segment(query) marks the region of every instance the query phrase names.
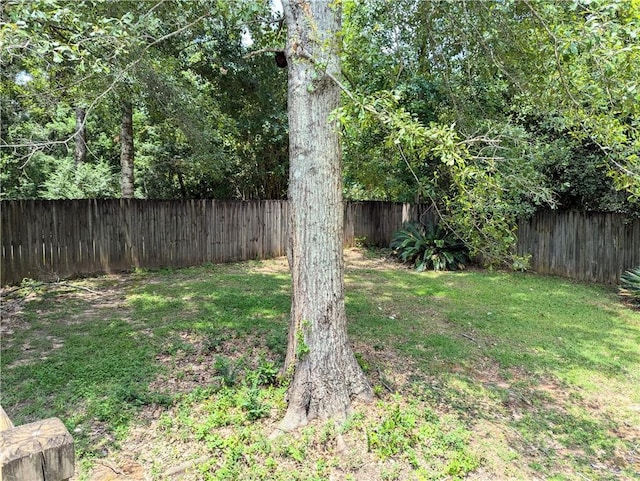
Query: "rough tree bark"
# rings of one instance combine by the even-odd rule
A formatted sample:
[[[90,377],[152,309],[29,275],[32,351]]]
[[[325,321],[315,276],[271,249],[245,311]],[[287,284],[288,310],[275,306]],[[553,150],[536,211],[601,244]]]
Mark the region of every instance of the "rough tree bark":
[[[133,110],[131,102],[124,102],[122,109],[121,132],[120,136],[121,146],[121,192],[122,198],[134,198],[134,149],[133,126]]]
[[[343,235],[343,217],[341,159],[338,126],[329,117],[339,105],[340,89],[329,77],[338,75],[340,69],[338,56],[340,20],[339,2],[331,0],[301,1],[283,1],[288,30],[287,51],[289,74],[288,107],[290,155],[290,176],[289,180],[290,232],[289,260],[292,277],[292,305],[288,349],[285,367],[292,376],[288,397],[288,409],[279,429],[288,432],[316,418],[341,420],[349,413],[353,398],[372,399],[371,388],[355,358],[347,338],[344,296]]]
[[[84,107],[77,107],[75,112],[76,122],[75,147],[74,154],[74,158],[76,166],[82,163],[86,162],[87,155],[86,132],[86,121],[85,123],[86,113]]]

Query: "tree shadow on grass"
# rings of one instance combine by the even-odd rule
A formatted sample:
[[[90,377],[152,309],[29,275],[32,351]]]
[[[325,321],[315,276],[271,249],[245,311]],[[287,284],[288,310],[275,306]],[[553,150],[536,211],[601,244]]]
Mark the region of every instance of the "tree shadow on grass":
[[[213,370],[216,347],[231,332],[235,338],[251,335],[277,352],[284,353],[289,305],[287,276],[259,274],[220,274],[217,278],[197,276],[191,278],[181,277],[173,283],[157,282],[152,273],[125,285],[121,302],[97,312],[91,308],[93,299],[83,300],[63,295],[47,295],[25,304],[20,330],[10,339],[4,336],[2,350],[2,404],[17,425],[52,416],[61,417],[73,435],[78,453],[101,454],[126,431],[131,420],[146,406],[167,406],[179,393],[154,385],[159,376],[184,377],[185,362],[178,362],[187,358],[190,364],[201,363],[201,370]],[[47,349],[52,342],[59,342],[59,348]],[[164,363],[170,357],[172,362]]]
[[[540,473],[571,477],[573,468],[586,476],[601,479],[632,479],[634,467],[631,454],[640,436],[640,432],[627,427],[640,425],[640,417],[627,408],[640,400],[640,316],[622,306],[609,289],[532,275],[478,272],[470,273],[423,273],[385,271],[377,280],[374,273],[355,273],[348,304],[352,318],[351,332],[372,342],[378,336],[386,340],[386,348],[403,353],[408,365],[416,367],[409,391],[447,409],[453,409],[471,424],[487,422],[502,426],[509,445]]]

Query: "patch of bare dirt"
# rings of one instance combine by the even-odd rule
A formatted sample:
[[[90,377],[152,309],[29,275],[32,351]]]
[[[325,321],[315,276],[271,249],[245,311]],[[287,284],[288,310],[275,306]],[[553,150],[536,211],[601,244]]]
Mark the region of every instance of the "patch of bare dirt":
[[[145,468],[139,463],[126,457],[122,457],[117,464],[111,461],[105,459],[96,461],[91,477],[91,481],[113,481],[136,480],[143,480],[152,479],[145,475]]]
[[[515,367],[503,372],[493,361],[486,359],[469,371],[474,380],[489,388],[498,387],[504,391],[504,399],[498,404],[487,403],[483,408],[491,416],[480,416],[475,419],[473,431],[481,435],[474,437],[474,443],[485,458],[484,471],[494,464],[506,477],[509,469],[504,460],[512,449],[513,455],[526,456],[528,465],[533,462],[544,464],[553,456],[570,459],[584,458],[587,454],[579,447],[572,448],[561,445],[550,432],[543,436],[544,441],[536,443],[526,439],[517,431],[509,426],[527,416],[544,418],[547,413],[554,413],[559,416],[571,416],[576,407],[580,407],[596,419],[625,419],[617,410],[628,404],[628,398],[611,392],[595,393],[580,392],[575,386],[570,389],[555,379],[541,378],[534,383],[522,383],[523,380],[530,380],[531,374]],[[624,421],[609,430],[610,437],[626,441],[637,448],[629,450],[621,449],[622,445],[616,447],[613,456],[599,456],[590,463],[592,469],[607,478],[613,475],[623,480],[623,470],[630,468],[636,472],[640,471],[640,424]],[[573,474],[570,466],[557,466],[558,472],[570,479]],[[483,446],[484,430],[490,431],[491,443]],[[503,444],[503,450],[494,449],[498,444]],[[532,471],[529,479],[538,479]]]
[[[92,319],[102,319],[109,317],[108,312],[117,312],[121,317],[126,306],[122,288],[133,283],[128,275],[123,274],[106,276],[93,280],[92,284],[98,284],[102,286],[94,289],[77,284],[63,282],[37,283],[30,285],[0,289],[0,344],[3,349],[8,349],[15,343],[16,334],[30,328],[31,324],[24,318],[24,306],[28,303],[39,300],[45,292],[51,296],[50,305],[60,306],[60,310],[64,310],[64,304],[73,301],[83,301],[88,306],[79,313],[66,316],[56,322],[68,325],[80,324]],[[8,369],[28,365],[34,362],[47,359],[52,352],[61,349],[64,345],[61,339],[41,333],[38,339],[48,341],[39,343],[41,347],[36,348],[30,341],[25,341],[21,347],[24,357],[4,367]]]
[[[360,268],[364,269],[383,270],[387,270],[391,268],[402,270],[408,270],[407,266],[397,262],[388,256],[371,256],[369,252],[365,249],[354,247],[343,250],[346,267],[356,269]]]
[[[165,367],[162,374],[150,383],[149,387],[152,391],[176,394],[188,393],[197,387],[214,385],[219,376],[215,369],[216,359],[223,358],[230,362],[232,370],[239,367],[235,363],[241,363],[254,367],[260,359],[267,359],[268,350],[264,345],[263,339],[257,336],[248,335],[241,338],[231,337],[219,341],[213,346],[208,338],[190,332],[179,335],[186,346],[190,346],[188,350],[179,350],[172,354],[166,353],[160,355],[155,359]]]
[[[272,274],[288,273],[289,269],[288,262],[286,257],[277,257],[279,258],[272,259],[266,262],[262,262],[259,266],[251,268],[253,272]]]
[[[397,262],[387,256],[382,257],[378,256],[373,256],[366,250],[361,248],[353,247],[344,249],[343,258],[347,269],[362,269],[385,270],[391,269],[408,270],[407,266]],[[288,262],[286,257],[280,257],[261,263],[261,265],[252,269],[254,272],[269,273],[285,273],[289,272]]]

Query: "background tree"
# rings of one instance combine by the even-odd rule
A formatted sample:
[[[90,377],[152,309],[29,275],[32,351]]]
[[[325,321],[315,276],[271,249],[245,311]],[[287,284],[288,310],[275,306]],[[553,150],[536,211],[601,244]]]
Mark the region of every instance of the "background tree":
[[[120,136],[121,150],[121,196],[124,198],[132,198],[134,195],[134,146],[133,123],[133,107],[130,101],[122,104],[122,116]]]
[[[67,2],[36,2],[10,1],[3,10],[2,41],[9,47],[3,50],[2,65],[9,67],[7,76],[3,67],[2,88],[14,92],[17,101],[13,104],[22,119],[37,119],[35,123],[25,122],[7,125],[7,136],[3,137],[2,154],[3,166],[9,167],[3,189],[18,190],[23,196],[52,198],[57,195],[88,195],[109,196],[115,194],[110,182],[98,184],[107,187],[99,192],[83,183],[81,170],[86,174],[93,168],[103,176],[109,161],[97,155],[86,138],[83,144],[88,148],[86,161],[74,174],[67,168],[72,157],[74,140],[78,140],[98,103],[110,91],[109,72],[119,56],[123,55],[125,43],[121,39],[129,33],[126,27],[131,22],[131,14],[125,14],[121,17],[102,16],[102,8],[93,9],[85,1],[72,5]],[[86,107],[83,125],[74,125],[71,120],[75,107]],[[37,184],[26,179],[34,179],[30,172],[45,171],[44,177]],[[33,185],[28,191],[11,188],[17,184]],[[70,189],[53,184],[56,179],[74,187]],[[48,131],[37,127],[44,125],[56,125],[55,131]],[[115,176],[110,173],[109,178],[115,182]],[[78,149],[78,159],[83,155]]]
[[[137,195],[149,197],[207,197],[234,198],[246,196],[250,189],[242,184],[257,185],[259,180],[252,173],[246,182],[233,169],[244,164],[240,156],[236,120],[224,115],[218,104],[218,86],[195,71],[207,44],[217,45],[216,38],[231,39],[229,32],[236,32],[234,44],[242,48],[242,26],[247,17],[268,10],[265,2],[235,2],[232,7],[222,2],[213,8],[210,2],[103,3],[77,2],[72,10],[67,2],[27,2],[15,1],[7,9],[2,31],[3,42],[15,48],[3,52],[3,63],[12,64],[12,75],[3,76],[2,87],[17,93],[22,100],[12,106],[29,116],[31,105],[51,106],[42,113],[51,118],[61,103],[74,105],[80,96],[88,107],[85,125],[96,117],[98,129],[91,129],[88,165],[107,162],[115,171],[120,165],[117,143],[106,139],[120,140],[119,107],[113,103],[133,102],[137,106],[133,121],[138,125],[135,144],[144,151],[137,158]],[[57,167],[52,165],[68,153],[75,131],[57,133],[56,138],[44,137],[33,129],[25,137],[24,122],[16,126],[22,133],[5,122],[9,135],[4,136],[3,161],[10,167],[3,183],[4,195],[33,197],[44,196],[43,180]],[[277,195],[283,196],[286,186],[286,169],[264,168],[263,178],[275,171]],[[230,70],[231,54],[222,58],[216,46],[211,52],[222,73]],[[41,173],[31,190],[12,188],[34,178],[30,171]],[[254,32],[270,28],[267,18],[255,24]],[[273,102],[283,119],[286,108],[283,102]],[[261,142],[273,150],[272,135]],[[230,89],[240,99],[245,89]],[[159,130],[170,131],[171,135],[157,135]],[[56,149],[55,155],[47,157],[41,155]],[[15,84],[16,75],[23,79],[22,85]],[[60,85],[52,89],[53,76]],[[248,65],[238,78],[251,71]],[[281,133],[279,145],[287,145]],[[286,149],[274,161],[286,157]],[[259,142],[247,142],[250,148]],[[268,89],[262,89],[265,100]],[[265,129],[273,130],[266,121]],[[235,57],[242,59],[241,51]]]
[[[585,7],[578,2],[450,2],[409,0],[394,2],[345,2],[345,68],[353,91],[344,110],[345,186],[348,197],[412,201],[423,199],[432,204],[446,224],[489,264],[522,264],[522,259],[513,257],[517,222],[542,206],[578,207],[601,208],[638,212],[634,191],[640,180],[634,172],[637,130],[626,127],[638,123],[635,107],[612,99],[625,97],[638,90],[630,72],[637,77],[637,47],[630,39],[639,29],[629,10],[618,2],[594,2]],[[594,66],[607,63],[611,74],[623,83],[615,89],[619,95],[608,97],[605,92],[613,92]],[[589,179],[569,176],[577,172],[589,172]]]
[[[75,125],[76,129],[75,138],[75,144],[74,159],[77,165],[86,162],[87,158],[87,142],[86,119],[86,110],[82,107],[76,107],[75,114],[76,112],[76,121]]]

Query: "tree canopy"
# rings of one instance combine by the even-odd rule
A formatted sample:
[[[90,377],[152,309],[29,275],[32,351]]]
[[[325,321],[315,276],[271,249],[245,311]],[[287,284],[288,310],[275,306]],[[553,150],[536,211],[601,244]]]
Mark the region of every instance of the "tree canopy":
[[[516,221],[543,206],[638,213],[639,173],[638,99],[640,10],[638,2],[537,2],[531,1],[459,2],[373,1],[348,3],[345,33],[345,72],[352,91],[351,104],[344,108],[345,144],[345,188],[351,197],[431,202],[448,225],[466,241],[474,254],[481,254],[487,263],[502,263],[514,238]],[[510,259],[520,266],[524,259]]]
[[[265,57],[244,58],[250,39],[254,48],[271,41],[276,23],[267,2],[158,1],[152,2],[37,2],[10,1],[3,12],[2,36],[3,198],[66,197],[62,191],[49,191],[50,178],[62,177],[70,157],[75,125],[69,113],[78,105],[87,108],[87,137],[89,165],[82,169],[104,171],[117,169],[121,101],[133,103],[136,153],[136,196],[154,198],[201,197],[238,198],[282,198],[286,191],[286,83],[282,72],[272,67],[272,60]],[[67,196],[114,196],[118,190],[105,184],[101,190],[83,189],[80,175],[72,175],[77,188]]]

